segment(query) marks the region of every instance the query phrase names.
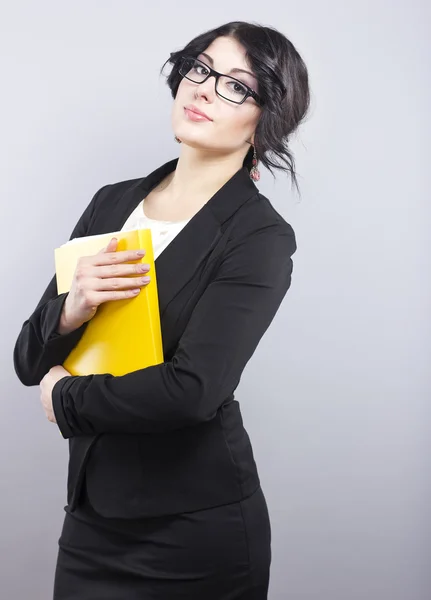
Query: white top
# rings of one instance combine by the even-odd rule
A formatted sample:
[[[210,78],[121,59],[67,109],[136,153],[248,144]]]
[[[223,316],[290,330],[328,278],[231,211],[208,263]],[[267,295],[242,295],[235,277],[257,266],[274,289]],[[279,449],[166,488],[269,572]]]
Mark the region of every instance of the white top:
[[[147,228],[151,229],[154,254],[154,259],[156,259],[175,237],[185,226],[190,219],[179,221],[164,221],[151,219],[144,214],[144,198],[133,211],[123,226],[122,231]]]

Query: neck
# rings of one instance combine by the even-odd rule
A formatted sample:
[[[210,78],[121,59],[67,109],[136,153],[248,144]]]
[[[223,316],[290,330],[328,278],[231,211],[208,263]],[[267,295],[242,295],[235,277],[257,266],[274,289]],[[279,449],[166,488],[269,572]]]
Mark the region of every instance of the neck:
[[[189,206],[199,204],[208,200],[243,166],[244,154],[243,148],[237,153],[222,154],[211,152],[207,152],[182,144],[177,166],[170,179],[167,189],[172,202]]]

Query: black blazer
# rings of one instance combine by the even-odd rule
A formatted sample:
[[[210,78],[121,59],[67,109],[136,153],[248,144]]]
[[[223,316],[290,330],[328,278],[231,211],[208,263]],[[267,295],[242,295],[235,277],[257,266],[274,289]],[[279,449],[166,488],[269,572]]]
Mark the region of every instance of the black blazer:
[[[233,396],[242,372],[272,320],[290,285],[293,265],[291,257],[296,249],[294,230],[258,191],[244,166],[201,208],[156,260],[156,266],[165,363],[120,376],[105,374],[63,378],[53,387],[53,406],[59,428],[70,445],[68,480],[68,510],[74,510],[85,475],[90,502],[98,512],[107,517],[133,518],[181,513],[237,501],[251,494],[260,484],[249,438],[243,426],[239,405]],[[32,315],[24,323],[14,348],[14,367],[19,378],[24,385],[37,385],[52,366],[62,364],[83,333],[86,325],[64,336],[56,332],[66,294],[57,295],[55,276],[51,281]],[[178,159],[173,159],[146,177],[106,185],[96,193],[72,232],[71,237],[118,231],[144,196],[176,166]]]

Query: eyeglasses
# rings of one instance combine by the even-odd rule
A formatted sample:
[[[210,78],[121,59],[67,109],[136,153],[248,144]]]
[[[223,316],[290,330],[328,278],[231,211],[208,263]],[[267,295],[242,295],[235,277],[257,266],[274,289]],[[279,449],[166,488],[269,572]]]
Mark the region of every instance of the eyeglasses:
[[[180,75],[193,82],[199,84],[203,83],[211,76],[215,77],[215,91],[221,97],[231,102],[238,104],[242,104],[248,97],[252,97],[257,103],[261,105],[262,101],[257,93],[244,83],[233,77],[219,73],[201,61],[192,57],[181,57],[181,62],[179,68]]]

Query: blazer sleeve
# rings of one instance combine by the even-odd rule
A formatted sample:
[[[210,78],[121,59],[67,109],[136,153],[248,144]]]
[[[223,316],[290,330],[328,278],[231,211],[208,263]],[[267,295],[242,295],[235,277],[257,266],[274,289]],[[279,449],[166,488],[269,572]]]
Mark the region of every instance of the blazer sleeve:
[[[251,235],[226,254],[213,280],[207,287],[196,306],[171,361],[132,372],[122,376],[103,374],[64,377],[55,384],[52,391],[53,407],[58,425],[64,437],[107,432],[116,433],[158,433],[195,425],[213,418],[218,409],[237,387],[243,370],[275,315],[290,285],[293,266],[291,256],[297,249],[292,227],[278,224],[269,226]]]
[[[61,336],[57,331],[64,303],[68,293],[57,294],[57,288],[56,275],[53,276],[31,316],[24,322],[15,344],[13,352],[13,359],[15,371],[21,382],[27,386],[38,385],[44,376],[52,366],[62,364],[81,337],[87,324],[83,324],[80,328]],[[110,186],[106,185],[98,190],[79,219],[71,234],[70,239],[86,235],[99,198],[102,191]]]

